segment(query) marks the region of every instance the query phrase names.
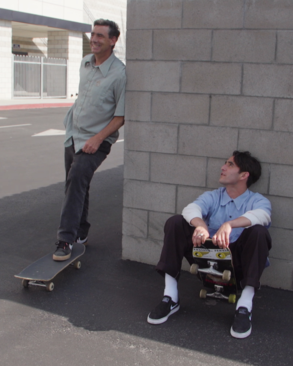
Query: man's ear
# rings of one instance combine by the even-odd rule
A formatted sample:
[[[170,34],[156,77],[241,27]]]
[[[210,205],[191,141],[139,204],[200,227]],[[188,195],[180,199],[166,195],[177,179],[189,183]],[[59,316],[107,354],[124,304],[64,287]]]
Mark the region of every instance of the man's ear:
[[[112,47],[115,46],[116,42],[118,41],[117,37],[114,36],[108,39],[110,39],[110,44]]]
[[[240,179],[243,180],[248,179],[249,175],[250,175],[249,172],[241,172],[240,175]]]

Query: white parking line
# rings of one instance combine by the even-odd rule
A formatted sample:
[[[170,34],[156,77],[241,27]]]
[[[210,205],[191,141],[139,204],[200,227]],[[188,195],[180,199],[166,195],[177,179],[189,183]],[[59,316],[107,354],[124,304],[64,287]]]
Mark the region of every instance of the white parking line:
[[[0,117],[0,119],[8,119],[5,117]]]
[[[50,136],[65,135],[65,131],[64,130],[48,129],[50,130],[43,131],[43,132],[32,135],[32,137],[36,137],[37,135],[37,137],[46,136]]]
[[[29,126],[32,124],[20,124],[22,125],[18,125],[4,126],[0,126],[0,128],[9,128],[18,127]]]

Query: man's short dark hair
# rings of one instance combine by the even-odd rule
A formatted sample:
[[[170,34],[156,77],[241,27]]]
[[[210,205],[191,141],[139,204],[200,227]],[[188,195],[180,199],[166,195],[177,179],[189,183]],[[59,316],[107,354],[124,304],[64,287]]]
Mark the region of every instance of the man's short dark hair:
[[[106,19],[98,19],[94,21],[94,26],[98,25],[103,26],[109,26],[109,38],[111,38],[115,37],[118,39],[120,35],[120,30],[118,25],[113,21]]]
[[[261,175],[261,166],[260,162],[247,151],[242,152],[237,150],[233,152],[234,161],[239,168],[239,172],[249,172],[249,176],[247,182],[247,187],[249,187],[259,179]]]

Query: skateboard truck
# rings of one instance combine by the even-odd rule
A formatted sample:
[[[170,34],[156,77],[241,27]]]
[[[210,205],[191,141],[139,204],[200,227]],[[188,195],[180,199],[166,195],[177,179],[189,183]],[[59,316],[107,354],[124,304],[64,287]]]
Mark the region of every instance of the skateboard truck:
[[[198,271],[203,273],[210,274],[218,276],[222,276],[222,272],[220,272],[216,269],[218,269],[218,265],[217,262],[211,261],[207,261],[207,263],[209,266],[209,268],[198,268]]]

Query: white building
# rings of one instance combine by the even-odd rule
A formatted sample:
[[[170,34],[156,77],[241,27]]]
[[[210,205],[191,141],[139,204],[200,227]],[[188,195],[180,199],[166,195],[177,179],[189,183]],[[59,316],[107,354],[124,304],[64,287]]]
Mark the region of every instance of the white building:
[[[19,76],[18,69],[15,64],[14,55],[20,55],[55,58],[60,59],[61,68],[67,64],[67,71],[63,78],[65,84],[63,97],[75,96],[78,91],[79,73],[78,73],[80,62],[83,56],[90,52],[88,39],[94,19],[104,18],[116,21],[121,28],[121,37],[115,49],[116,55],[124,61],[125,55],[126,9],[126,0],[97,0],[9,0],[0,0],[0,47],[1,52],[0,65],[0,76],[1,80],[0,99],[10,99],[18,96],[17,91],[17,82],[13,78]],[[40,76],[36,75],[36,80],[32,80],[36,73],[37,68],[41,58],[35,58],[29,57],[31,64],[26,64],[30,71],[29,78],[34,85],[39,82]],[[43,97],[44,93],[27,93],[27,97]],[[52,65],[51,74],[55,73],[56,66]],[[57,95],[48,93],[47,97]],[[22,93],[22,97],[26,96]]]

